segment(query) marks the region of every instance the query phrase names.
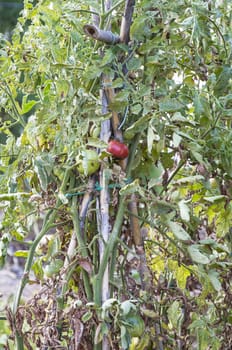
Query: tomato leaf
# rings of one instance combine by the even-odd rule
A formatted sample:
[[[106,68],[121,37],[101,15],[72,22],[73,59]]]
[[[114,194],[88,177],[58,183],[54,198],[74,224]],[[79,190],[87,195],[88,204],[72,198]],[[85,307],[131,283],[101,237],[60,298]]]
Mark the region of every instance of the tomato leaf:
[[[210,262],[210,261],[209,257],[201,252],[201,246],[197,244],[195,244],[187,247],[188,252],[190,256],[193,261],[199,264],[209,264]]]
[[[190,236],[184,229],[181,225],[175,222],[169,221],[167,224],[170,230],[176,237],[178,239],[182,241],[186,241],[191,240],[191,238]]]

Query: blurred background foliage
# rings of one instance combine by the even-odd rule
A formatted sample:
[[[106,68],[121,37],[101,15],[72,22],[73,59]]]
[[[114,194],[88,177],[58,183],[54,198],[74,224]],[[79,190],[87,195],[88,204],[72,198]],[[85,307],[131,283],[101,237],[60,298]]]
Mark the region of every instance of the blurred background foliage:
[[[9,35],[9,34],[14,27],[16,25],[18,16],[23,7],[23,0],[18,0],[11,1],[13,0],[9,0],[7,1],[0,1],[0,32]]]

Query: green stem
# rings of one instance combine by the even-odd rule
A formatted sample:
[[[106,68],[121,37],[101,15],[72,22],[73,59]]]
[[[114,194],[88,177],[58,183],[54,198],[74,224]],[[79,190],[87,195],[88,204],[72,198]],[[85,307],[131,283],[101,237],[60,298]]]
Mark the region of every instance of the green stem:
[[[27,126],[26,125],[26,124],[23,119],[21,115],[19,114],[17,106],[16,106],[14,98],[12,97],[12,93],[9,86],[5,83],[6,87],[7,88],[2,87],[2,88],[6,93],[11,101],[13,108],[13,110],[15,114],[17,120],[21,125],[23,127]]]
[[[101,13],[102,11],[101,16],[105,14],[105,0],[101,0]]]
[[[119,2],[114,5],[106,12],[101,16],[105,19],[118,7],[125,2],[124,0],[120,0]]]
[[[226,56],[228,57],[228,51],[227,53],[226,43],[223,35],[218,25],[209,17],[207,17],[209,21],[213,24],[218,32],[220,37],[221,37],[223,44]]]
[[[109,276],[110,286],[110,295],[111,299],[113,297],[113,293],[115,286],[114,280],[115,264],[116,266],[117,253],[116,249],[113,249],[111,257],[110,266]]]
[[[186,159],[182,159],[179,163],[176,169],[175,169],[171,175],[168,179],[166,185],[161,192],[160,195],[165,191],[166,191],[168,186],[176,175],[185,164],[186,163]]]
[[[99,16],[99,13],[91,10],[77,9],[70,11],[73,12],[88,13],[94,15]]]
[[[72,204],[71,211],[74,228],[75,233],[78,244],[78,249],[82,257],[89,257],[88,250],[87,248],[81,232],[79,216],[77,206],[77,198],[73,196],[72,200]],[[89,276],[87,272],[83,270],[83,278],[85,289],[86,294],[89,301],[93,300],[92,299],[92,290],[91,288]]]
[[[104,274],[109,258],[110,257],[112,253],[120,231],[123,220],[125,208],[125,201],[123,197],[122,197],[120,201],[114,226],[111,235],[107,244],[100,264],[98,273],[94,276],[93,282],[94,290],[94,300],[97,305],[101,305],[101,297],[102,281]]]

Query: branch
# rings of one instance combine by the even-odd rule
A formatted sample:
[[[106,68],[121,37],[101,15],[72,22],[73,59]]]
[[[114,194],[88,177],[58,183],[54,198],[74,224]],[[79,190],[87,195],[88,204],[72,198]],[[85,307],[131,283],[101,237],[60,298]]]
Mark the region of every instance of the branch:
[[[136,195],[134,194],[131,195],[131,200],[128,204],[128,208],[131,213],[130,218],[131,232],[132,230],[133,240],[136,247],[142,245],[142,241],[140,225],[138,218],[138,212]]]
[[[126,3],[124,13],[121,24],[120,35],[120,42],[127,44],[129,44],[128,43],[130,39],[130,28],[132,20],[133,12],[134,12],[135,0],[126,0]]]
[[[87,190],[84,195],[82,201],[80,208],[79,218],[80,222],[80,231],[83,238],[84,236],[84,230],[85,220],[90,201],[91,201],[94,188],[95,184],[95,180],[91,178],[90,178],[88,183]],[[72,235],[68,248],[67,253],[64,264],[64,267],[67,267],[72,260],[75,254],[76,254],[77,242],[77,238],[76,233],[75,231]],[[72,191],[70,188],[69,193]]]
[[[98,26],[86,24],[88,25],[84,25],[83,29],[87,36],[88,36],[95,40],[100,41],[107,44],[111,45],[115,45],[116,44],[120,41],[120,37],[118,35],[114,34],[111,31],[107,31],[99,29]]]

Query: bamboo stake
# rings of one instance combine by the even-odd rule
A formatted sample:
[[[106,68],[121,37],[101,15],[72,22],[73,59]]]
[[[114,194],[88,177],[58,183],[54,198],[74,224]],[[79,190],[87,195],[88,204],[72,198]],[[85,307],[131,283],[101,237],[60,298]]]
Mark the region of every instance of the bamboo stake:
[[[118,35],[114,34],[110,31],[103,30],[94,25],[86,24],[88,25],[84,25],[83,29],[87,36],[91,37],[91,38],[102,42],[106,44],[113,45],[117,44],[120,40],[120,38]]]
[[[120,38],[120,42],[128,44],[128,43],[130,39],[130,29],[132,20],[133,12],[134,12],[135,0],[126,0],[126,3],[123,18],[121,23]]]

